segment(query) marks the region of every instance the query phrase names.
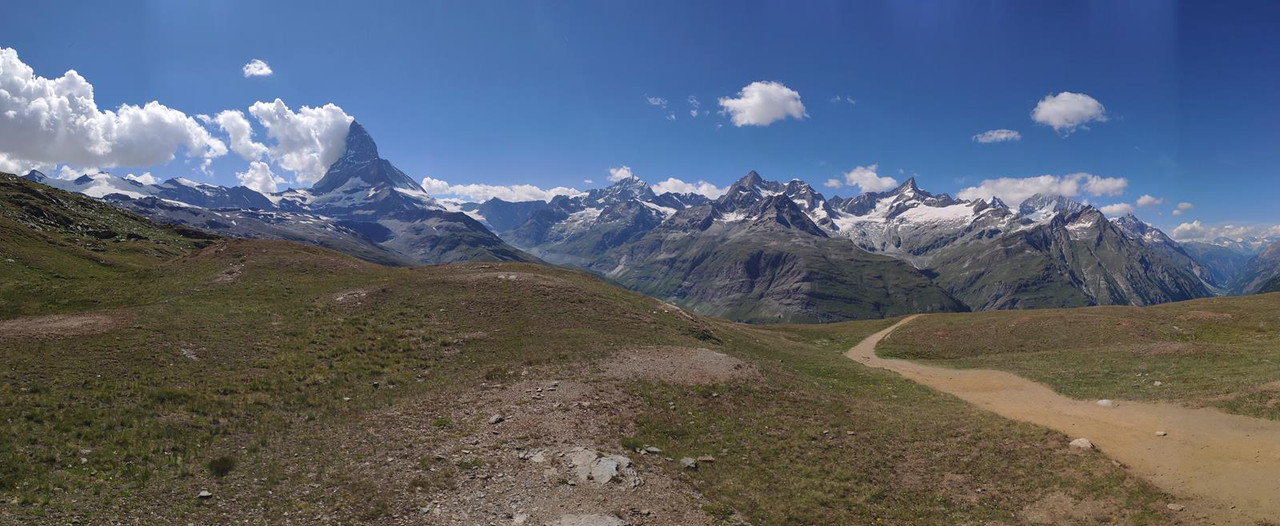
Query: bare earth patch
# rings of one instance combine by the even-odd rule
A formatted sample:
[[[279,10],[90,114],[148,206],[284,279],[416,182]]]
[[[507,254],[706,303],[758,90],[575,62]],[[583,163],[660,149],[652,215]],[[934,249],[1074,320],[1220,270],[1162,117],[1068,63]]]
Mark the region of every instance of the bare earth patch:
[[[757,377],[759,372],[753,366],[737,358],[704,348],[672,347],[650,347],[620,350],[601,364],[606,377],[617,379],[636,379],[690,385],[711,384]]]
[[[377,499],[382,499],[389,514],[373,522],[396,524],[576,524],[699,525],[712,523],[700,507],[707,501],[686,485],[669,475],[676,462],[659,454],[621,449],[619,437],[633,432],[631,421],[638,410],[622,392],[608,382],[542,380],[521,379],[508,384],[485,384],[448,400],[408,400],[366,419],[355,429],[334,438],[334,446],[354,456],[353,476],[378,483]]]
[[[31,316],[0,321],[0,339],[17,338],[30,338],[61,337],[105,332],[118,324],[117,318],[101,313],[84,313],[82,314]]]
[[[1052,493],[1026,507],[1021,514],[1021,518],[1030,524],[1061,526],[1071,526],[1079,524],[1095,524],[1113,522],[1110,507],[1107,503],[1091,499],[1081,500],[1076,499],[1064,493]]]

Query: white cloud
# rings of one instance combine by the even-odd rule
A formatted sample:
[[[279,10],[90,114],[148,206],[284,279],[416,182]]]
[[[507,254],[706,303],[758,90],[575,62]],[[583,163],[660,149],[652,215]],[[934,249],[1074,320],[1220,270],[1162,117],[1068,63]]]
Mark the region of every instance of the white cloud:
[[[1076,173],[1065,176],[1069,178],[1078,178],[1084,181],[1084,190],[1089,194],[1095,196],[1117,196],[1122,195],[1127,188],[1128,182],[1127,178],[1107,177],[1101,177],[1084,173]]]
[[[837,103],[845,102],[849,104],[856,104],[856,100],[849,96],[843,96],[837,95],[828,100],[830,101],[828,102]]]
[[[614,182],[629,178],[634,177],[632,170],[627,166],[622,166],[620,167],[615,167],[608,170],[610,174],[608,178],[609,181]]]
[[[646,100],[648,104],[659,107],[663,108],[667,108],[668,101],[663,98],[650,96],[646,96]]]
[[[1012,141],[1018,141],[1022,138],[1018,131],[1006,129],[994,129],[973,136],[973,140],[980,143],[990,143]]]
[[[577,189],[566,187],[557,187],[546,189],[526,184],[505,186],[481,184],[451,185],[443,180],[426,177],[421,184],[428,194],[435,196],[453,196],[470,202],[482,202],[495,197],[506,201],[513,202],[538,200],[547,201],[558,195],[578,195],[583,193]]]
[[[695,183],[691,183],[672,177],[651,186],[652,190],[657,194],[661,194],[669,192],[678,193],[696,193],[712,199],[718,198],[725,193],[726,188],[718,187],[710,183],[700,180]]]
[[[1016,206],[1035,194],[1075,197],[1085,193],[1094,196],[1114,196],[1122,194],[1128,186],[1128,179],[1122,178],[1102,177],[1085,173],[1074,173],[1062,176],[1048,175],[1022,178],[1013,178],[1007,177],[983,180],[979,185],[963,189],[956,195],[965,200],[988,199],[994,196],[1011,205]]]
[[[738,127],[747,126],[765,126],[788,117],[801,120],[808,116],[798,92],[787,87],[780,83],[771,81],[763,82],[758,81],[748,85],[739,92],[737,98],[721,97],[718,102],[722,108],[721,112],[729,115],[733,124]]]
[[[249,163],[248,169],[244,172],[239,172],[235,175],[242,185],[260,193],[265,194],[273,193],[278,191],[278,185],[288,182],[275,175],[267,163],[260,161],[254,161]]]
[[[697,117],[700,115],[705,115],[707,112],[700,111],[700,107],[701,103],[697,97],[693,95],[688,96],[688,101],[690,108],[689,113],[691,117]]]
[[[222,130],[229,135],[231,150],[246,160],[251,161],[261,160],[268,153],[268,149],[265,145],[252,141],[252,125],[240,110],[227,110],[220,113],[210,120],[217,123]]]
[[[584,179],[583,181],[584,183],[589,185],[594,183],[595,182],[591,179]]]
[[[214,137],[192,117],[154,101],[141,105],[123,104],[114,110],[100,110],[94,99],[94,87],[73,69],[54,79],[36,76],[33,69],[21,61],[15,49],[0,47],[0,152],[7,164],[28,167],[66,163],[82,166],[149,166],[172,161],[180,149],[189,157],[200,158],[204,168],[211,159],[227,154],[226,144]]]
[[[1177,216],[1181,215],[1186,212],[1194,209],[1194,204],[1187,202],[1179,202],[1175,207],[1171,214]]]
[[[295,113],[281,99],[269,103],[260,101],[253,104],[248,110],[267,131],[268,136],[277,142],[267,146],[269,156],[279,167],[293,172],[296,181],[300,183],[311,183],[320,179],[331,165],[345,152],[345,141],[351,123],[354,119],[337,106],[331,103],[315,108],[303,106]]]
[[[676,120],[676,115],[673,113],[668,113],[667,117],[667,120],[672,121]]]
[[[1136,206],[1142,208],[1140,207],[1145,207],[1163,204],[1164,200],[1165,199],[1152,196],[1148,194],[1142,194],[1136,201]]]
[[[1070,134],[1080,127],[1090,122],[1105,122],[1108,117],[1102,104],[1091,96],[1082,93],[1062,92],[1056,95],[1049,95],[1040,100],[1030,115],[1035,122],[1052,127],[1057,132],[1063,135]]]
[[[1280,225],[1239,225],[1229,224],[1213,226],[1203,224],[1198,220],[1189,223],[1183,222],[1172,230],[1172,237],[1180,241],[1204,241],[1222,238],[1237,240],[1247,240],[1251,238],[1264,239],[1280,237]]]
[[[1136,211],[1133,205],[1126,203],[1116,203],[1109,205],[1103,206],[1099,208],[1101,212],[1109,216],[1122,216]]]
[[[154,185],[159,181],[149,172],[144,172],[143,174],[137,175],[130,173],[123,177],[127,180],[131,180],[148,185]]]
[[[270,76],[274,73],[267,63],[259,59],[254,59],[243,66],[242,71],[245,78],[264,76]]]
[[[833,178],[826,181],[824,185],[831,188],[839,188],[845,185],[857,187],[861,193],[886,191],[897,187],[899,183],[895,178],[877,175],[878,164],[873,164],[869,166],[858,166],[843,175],[843,181]]]

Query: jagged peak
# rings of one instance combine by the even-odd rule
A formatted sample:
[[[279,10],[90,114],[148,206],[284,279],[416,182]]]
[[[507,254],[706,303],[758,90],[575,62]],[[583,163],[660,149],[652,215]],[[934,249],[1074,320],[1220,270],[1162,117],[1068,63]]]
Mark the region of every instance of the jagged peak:
[[[356,162],[364,162],[378,159],[379,155],[376,144],[369,133],[358,121],[352,120],[348,132],[346,139],[346,149],[339,161]]]
[[[1039,212],[1078,212],[1088,207],[1066,196],[1037,193],[1023,201],[1018,208],[1021,214],[1031,214]]]

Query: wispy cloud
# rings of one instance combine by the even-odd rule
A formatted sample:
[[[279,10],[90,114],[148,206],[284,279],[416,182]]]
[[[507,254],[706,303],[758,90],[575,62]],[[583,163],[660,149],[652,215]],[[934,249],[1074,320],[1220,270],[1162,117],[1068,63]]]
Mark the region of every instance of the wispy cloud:
[[[1018,141],[1022,138],[1018,131],[1006,129],[994,129],[972,136],[973,140],[980,143],[989,143],[1013,141]]]

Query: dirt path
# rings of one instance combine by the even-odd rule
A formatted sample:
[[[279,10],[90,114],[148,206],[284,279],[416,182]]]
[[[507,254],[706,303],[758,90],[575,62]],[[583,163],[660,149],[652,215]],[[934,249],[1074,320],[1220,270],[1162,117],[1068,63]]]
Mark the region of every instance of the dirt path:
[[[914,319],[914,315],[866,339],[847,352],[846,356],[866,365],[895,371],[904,377],[958,397],[1007,418],[1028,422],[1063,432],[1073,438],[1087,437],[1100,451],[1130,467],[1132,471],[1174,495],[1194,498],[1179,503],[1186,505],[1188,515],[1204,519],[1197,524],[1256,524],[1262,520],[1280,521],[1280,422],[1227,414],[1208,408],[1187,408],[1171,404],[1117,401],[1114,408],[1101,407],[1094,401],[1075,400],[1056,393],[1045,386],[1004,371],[940,368],[904,360],[877,358],[874,346],[899,326]],[[1166,431],[1168,436],[1157,436],[1156,431]]]

